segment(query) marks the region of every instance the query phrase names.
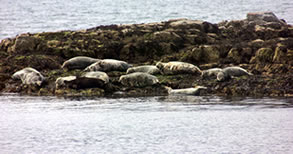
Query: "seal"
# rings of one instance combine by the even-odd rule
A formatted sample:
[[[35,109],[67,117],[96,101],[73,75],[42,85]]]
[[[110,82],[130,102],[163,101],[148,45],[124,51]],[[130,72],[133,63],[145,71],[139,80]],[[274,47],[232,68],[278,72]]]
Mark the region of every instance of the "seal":
[[[160,70],[162,74],[170,75],[181,74],[197,74],[201,73],[201,71],[198,67],[194,65],[189,63],[176,61],[173,61],[171,62],[166,63],[158,62],[156,65]]]
[[[103,72],[118,71],[124,72],[129,68],[133,66],[127,63],[128,62],[112,59],[103,59],[105,60],[101,60],[92,64],[83,70],[87,72],[92,71],[101,71]]]
[[[217,80],[220,81],[224,81],[233,77],[237,77],[247,75],[252,75],[254,74],[250,73],[246,70],[242,68],[237,66],[232,66],[234,67],[227,67],[222,70],[222,71],[217,74]]]
[[[72,81],[76,79],[76,76],[67,76],[65,77],[58,77],[55,82],[55,86],[57,90],[58,89],[66,87],[66,82]]]
[[[80,76],[72,76],[60,77],[56,79],[55,83],[56,89],[67,87],[75,89],[95,88],[102,88],[106,85],[105,84],[109,83],[109,79],[108,75],[104,72],[101,72],[97,71],[95,72],[86,72]]]
[[[12,79],[16,79],[15,80],[19,79],[21,80],[23,84],[30,85],[36,85],[41,86],[44,81],[45,81],[45,77],[38,71],[36,69],[29,67],[27,67],[23,69],[16,72],[12,75]]]
[[[68,60],[63,63],[62,68],[67,68],[68,70],[79,69],[84,69],[90,65],[100,60],[100,59],[91,58],[91,57],[82,56],[78,56],[73,58],[72,58]]]
[[[142,65],[144,66],[140,66],[128,68],[126,73],[128,74],[136,72],[142,72],[154,75],[155,74],[159,74],[160,72],[160,71],[156,66],[152,65]]]
[[[201,77],[204,78],[210,78],[215,76],[216,77],[218,73],[222,71],[222,69],[220,68],[213,68],[206,70],[202,71]]]
[[[207,88],[208,87],[198,86],[194,87],[196,88],[192,88],[178,89],[172,89],[170,88],[168,92],[170,93],[168,94],[175,95],[199,95],[202,90],[206,90]]]
[[[103,83],[105,84],[109,83],[109,76],[104,72],[99,71],[95,71],[93,72],[85,72],[85,73],[81,75],[81,77],[95,79],[99,79],[105,82]]]
[[[137,72],[129,74],[125,75],[122,75],[119,79],[119,81],[122,85],[130,87],[141,87],[150,86],[158,83],[159,81],[157,77],[149,74],[147,73],[140,72]]]

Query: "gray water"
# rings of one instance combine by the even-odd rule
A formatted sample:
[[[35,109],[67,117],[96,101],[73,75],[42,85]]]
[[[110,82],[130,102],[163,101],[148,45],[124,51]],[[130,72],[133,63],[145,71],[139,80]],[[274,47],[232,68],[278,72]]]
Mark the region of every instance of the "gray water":
[[[2,94],[0,98],[0,153],[8,154],[13,153],[267,153],[293,153],[293,98],[276,99],[270,98],[255,99],[249,98],[242,98],[226,99],[218,97],[205,96],[201,97],[191,96],[172,96],[125,98],[106,98],[74,99],[66,98],[21,96],[13,94]],[[244,19],[247,12],[264,11],[273,11],[279,18],[283,18],[289,23],[293,23],[293,0],[193,0],[134,0],[82,0],[64,0],[60,1],[54,0],[0,0],[0,40],[9,37],[13,37],[21,33],[33,33],[47,31],[76,30],[94,27],[99,25],[143,23],[162,21],[177,18],[199,19],[215,23],[225,20]]]
[[[207,96],[171,96],[124,98],[104,98],[76,99],[49,97],[36,97],[8,94],[0,96],[0,153],[126,153],[267,153],[293,153],[293,98],[281,99],[265,98],[261,99],[243,98],[229,99]]]
[[[244,19],[248,12],[265,11],[273,11],[279,18],[283,18],[289,23],[293,23],[293,0],[204,0],[121,0],[37,0],[0,0],[0,40],[9,37],[13,37],[18,34],[28,32],[33,33],[46,31],[75,30],[90,28],[100,25],[119,24],[146,23],[150,22],[165,21],[169,19],[179,18],[183,18],[203,20],[215,23],[225,20]]]

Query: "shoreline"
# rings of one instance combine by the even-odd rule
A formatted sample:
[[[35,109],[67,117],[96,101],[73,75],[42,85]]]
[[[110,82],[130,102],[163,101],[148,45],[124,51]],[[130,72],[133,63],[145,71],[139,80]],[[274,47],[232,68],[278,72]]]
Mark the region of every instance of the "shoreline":
[[[82,96],[104,96],[111,95],[117,92],[123,92],[123,96],[147,96],[168,95],[165,86],[175,89],[188,88],[198,86],[204,86],[209,89],[199,95],[234,96],[259,97],[268,96],[293,97],[293,27],[284,21],[279,19],[272,13],[265,12],[263,13],[248,13],[246,19],[230,21],[225,21],[215,24],[203,21],[183,19],[175,19],[161,22],[142,24],[100,26],[79,31],[69,31],[47,32],[31,34],[21,34],[14,38],[2,39],[0,45],[0,92],[5,93],[9,92],[33,95]],[[253,73],[253,76],[241,76],[222,82],[218,82],[214,79],[203,79],[198,75],[187,74],[165,75],[155,75],[159,80],[159,84],[140,88],[130,87],[125,87],[118,82],[119,76],[127,74],[123,72],[109,72],[110,82],[106,88],[72,89],[73,88],[55,89],[55,80],[59,77],[81,74],[82,70],[65,70],[61,68],[62,62],[77,56],[86,56],[101,59],[116,59],[125,61],[135,66],[144,65],[154,65],[158,62],[180,61],[189,63],[197,66],[202,70],[218,67],[223,68],[230,66],[239,66]],[[47,79],[46,83],[41,86],[25,85],[11,78],[12,74],[26,67],[33,67],[42,73]]]

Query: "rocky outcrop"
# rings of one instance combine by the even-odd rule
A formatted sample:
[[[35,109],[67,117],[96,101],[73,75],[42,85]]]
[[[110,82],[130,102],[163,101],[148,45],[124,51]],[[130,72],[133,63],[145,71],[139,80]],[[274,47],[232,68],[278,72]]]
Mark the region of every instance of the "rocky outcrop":
[[[193,87],[198,85],[207,87],[206,94],[212,95],[271,96],[293,96],[293,26],[278,18],[271,12],[248,13],[245,20],[225,21],[215,24],[203,21],[183,19],[178,19],[155,23],[126,25],[116,25],[100,26],[85,30],[73,31],[48,32],[32,34],[22,34],[14,38],[8,38],[1,41],[0,46],[0,92],[13,92],[44,95],[72,95],[76,96],[83,95],[89,96],[96,95],[101,96],[110,95],[118,91],[132,95],[162,95],[167,94],[166,86],[176,89]],[[128,87],[124,86],[118,81],[120,76],[127,72],[107,72],[111,82],[102,88],[90,89],[55,89],[55,82],[58,77],[71,76],[79,76],[83,70],[65,70],[61,69],[62,62],[77,56],[86,56],[98,59],[116,59],[125,61],[135,66],[144,65],[154,65],[158,62],[180,61],[190,63],[204,70],[217,67],[222,68],[229,66],[240,66],[255,74],[251,76],[245,76],[228,80],[224,82],[218,82],[212,79],[202,79],[200,75],[188,74],[166,75],[157,75],[160,84],[142,88]],[[13,73],[26,67],[32,67],[38,70],[47,77],[47,83],[41,87],[36,87],[24,85],[10,78]]]

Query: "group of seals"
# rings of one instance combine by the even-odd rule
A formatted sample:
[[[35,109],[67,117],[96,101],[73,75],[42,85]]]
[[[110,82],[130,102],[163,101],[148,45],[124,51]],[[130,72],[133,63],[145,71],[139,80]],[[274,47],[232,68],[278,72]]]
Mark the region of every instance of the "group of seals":
[[[74,76],[58,77],[55,82],[56,89],[67,87],[76,89],[93,88],[98,87],[102,88],[109,83],[109,76],[104,72],[117,71],[126,71],[126,75],[120,76],[119,81],[123,86],[136,87],[140,87],[151,86],[160,83],[158,79],[154,74],[172,75],[179,74],[197,74],[201,73],[201,78],[207,78],[211,77],[216,76],[218,81],[223,81],[233,77],[245,75],[253,75],[244,69],[240,67],[235,66],[231,67],[227,67],[223,69],[219,68],[214,68],[202,71],[198,67],[194,65],[189,63],[176,61],[172,61],[167,63],[159,62],[155,65],[146,65],[134,67],[126,62],[118,60],[112,59],[97,59],[89,57],[82,56],[78,56],[70,59],[64,62],[61,68],[70,70],[75,69],[83,69],[84,73],[82,75]],[[41,73],[30,67],[28,67],[16,72],[12,76],[13,79],[21,79],[22,83],[30,85],[31,84],[41,86],[45,78]],[[169,88],[169,94],[177,94],[194,95],[198,95],[201,90],[206,90],[207,88],[202,86],[198,86],[194,88],[176,89]]]
[[[38,71],[36,69],[29,67],[27,67],[14,73],[12,76],[13,79],[19,79],[21,80],[23,84],[30,85],[34,85],[41,86],[44,81],[45,81],[45,77]]]

